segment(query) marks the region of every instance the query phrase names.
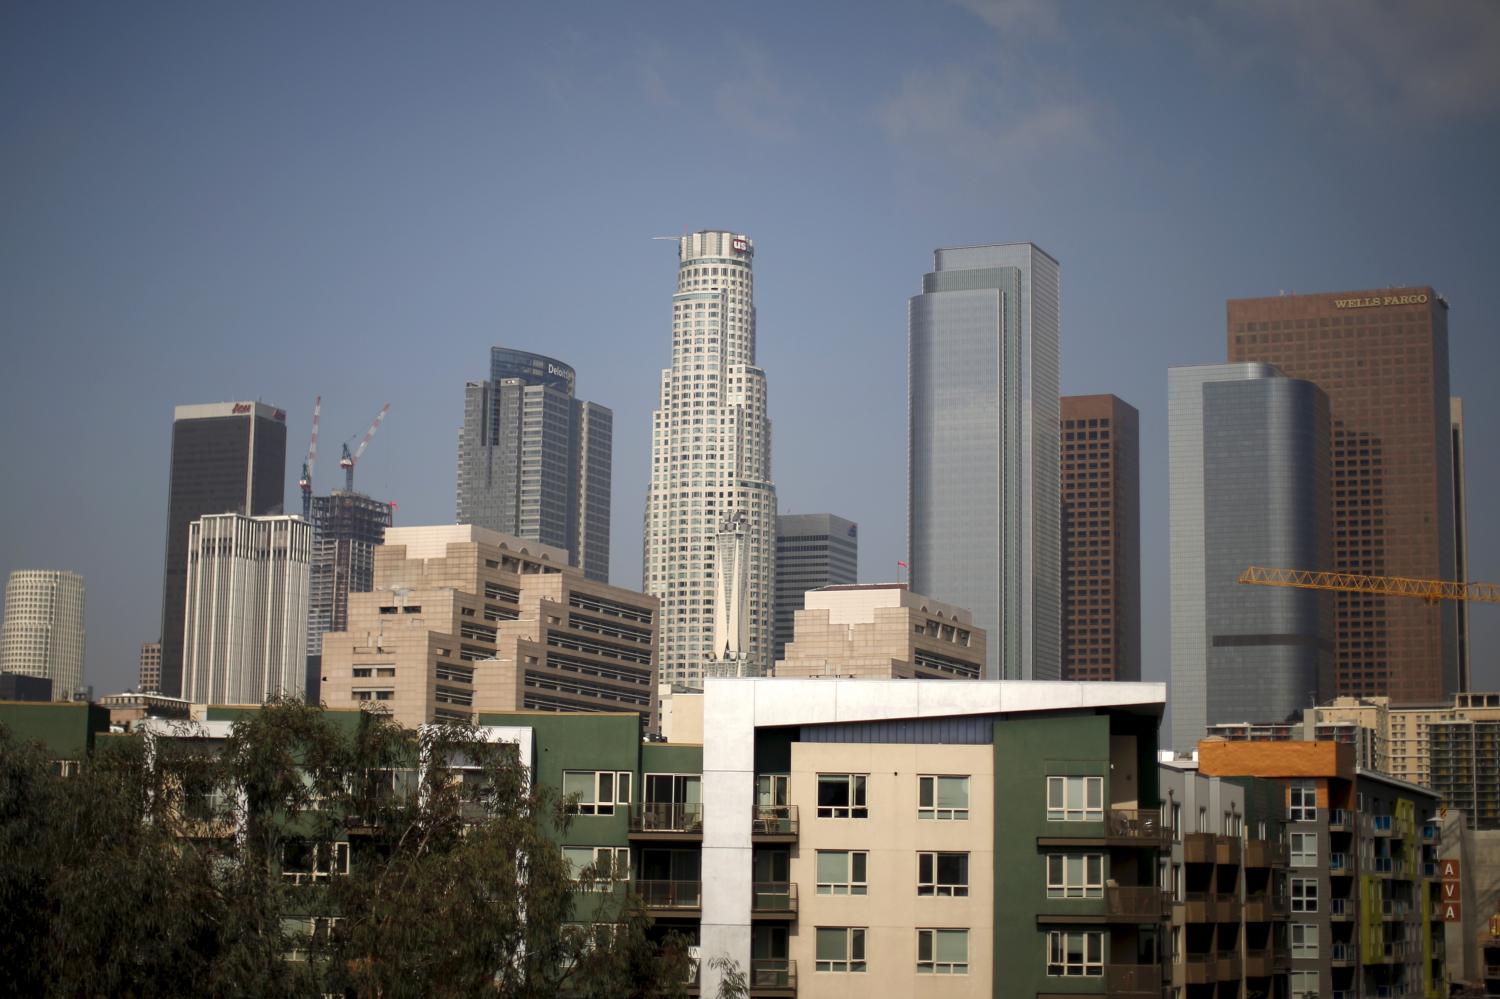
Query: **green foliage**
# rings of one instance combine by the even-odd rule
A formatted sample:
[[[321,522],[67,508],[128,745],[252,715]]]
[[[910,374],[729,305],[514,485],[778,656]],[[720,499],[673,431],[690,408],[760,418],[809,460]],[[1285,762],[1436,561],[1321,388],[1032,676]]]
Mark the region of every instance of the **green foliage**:
[[[109,738],[71,779],[54,776],[43,752],[0,731],[0,955],[15,994],[42,996],[261,996],[337,994],[350,996],[673,997],[685,994],[686,941],[657,933],[610,871],[578,871],[580,882],[604,882],[605,892],[589,895],[593,923],[576,922],[577,886],[555,839],[569,819],[553,793],[531,784],[511,745],[487,742],[479,730],[454,725],[406,731],[379,714],[360,714],[356,725],[339,725],[321,710],[289,700],[243,715],[222,745],[194,737]]]

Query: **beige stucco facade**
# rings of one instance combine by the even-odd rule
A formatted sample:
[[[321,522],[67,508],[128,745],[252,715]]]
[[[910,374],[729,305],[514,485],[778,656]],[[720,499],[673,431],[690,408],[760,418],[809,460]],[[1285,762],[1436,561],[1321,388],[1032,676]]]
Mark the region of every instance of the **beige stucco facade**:
[[[799,997],[866,997],[872,995],[954,997],[990,997],[994,914],[993,747],[976,745],[819,744],[794,743],[788,794],[802,816],[801,835],[790,861],[791,880],[799,885],[801,911],[789,938],[790,955],[799,969]],[[918,777],[922,775],[970,775],[970,819],[959,821],[918,820]],[[921,928],[968,928],[968,973],[940,975],[917,973],[917,930]],[[867,851],[869,893],[861,896],[819,895],[816,890],[817,850]],[[872,817],[867,819],[818,818],[818,774],[865,774]],[[865,927],[867,971],[863,973],[817,972],[816,931],[818,927]],[[918,852],[962,852],[968,855],[968,897],[918,897]]]
[[[349,595],[349,630],[324,636],[321,698],[330,707],[360,706],[388,710],[405,726],[444,720],[469,721],[477,711],[546,710],[637,710],[654,728],[656,704],[656,598],[587,579],[581,570],[568,565],[566,552],[481,528],[465,525],[388,529],[385,543],[375,550],[374,592]]]
[[[974,626],[969,611],[912,592],[903,584],[836,585],[806,592],[804,608],[795,613],[794,637],[774,671],[780,677],[979,679],[986,659],[985,630]]]

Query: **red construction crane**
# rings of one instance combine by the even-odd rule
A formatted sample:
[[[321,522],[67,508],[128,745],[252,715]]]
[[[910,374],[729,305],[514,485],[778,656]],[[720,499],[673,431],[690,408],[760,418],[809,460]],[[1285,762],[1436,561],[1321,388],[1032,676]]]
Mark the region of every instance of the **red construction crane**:
[[[351,454],[347,441],[343,444],[340,465],[344,470],[346,478],[346,491],[352,492],[354,469],[358,461],[365,451],[390,407],[388,402],[382,408],[364,436],[357,449]]]
[[[311,439],[309,448],[303,464],[299,484],[302,494],[303,514],[304,520],[310,520],[310,509],[312,494],[312,476],[316,455],[320,412],[321,396],[316,396],[315,401]]]

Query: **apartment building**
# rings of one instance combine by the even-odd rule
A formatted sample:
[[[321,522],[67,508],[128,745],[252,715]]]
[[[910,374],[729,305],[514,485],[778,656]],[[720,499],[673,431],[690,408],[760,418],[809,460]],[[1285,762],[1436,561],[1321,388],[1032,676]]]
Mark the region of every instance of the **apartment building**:
[[[390,711],[405,726],[434,721],[471,721],[477,711],[528,709],[551,711],[633,711],[649,729],[656,725],[656,598],[589,579],[583,570],[569,565],[566,552],[472,525],[390,528],[374,554],[374,591],[349,596],[349,630],[324,636],[321,683],[323,702],[333,708],[353,705]]]
[[[826,676],[880,678],[979,679],[986,661],[986,633],[974,625],[969,611],[911,592],[905,584],[832,585],[805,592],[803,609],[796,611],[793,635],[775,669],[777,677],[805,677]]]
[[[1324,742],[1233,742],[1206,740],[1199,744],[1199,770],[1203,775],[1230,778],[1259,778],[1277,783],[1284,806],[1288,853],[1287,892],[1290,996],[1300,997],[1425,996],[1433,999],[1446,994],[1443,935],[1439,912],[1437,796],[1423,787],[1356,767],[1352,745]]]
[[[1287,996],[1291,956],[1287,924],[1288,910],[1285,883],[1288,860],[1277,784],[1255,778],[1230,778],[1202,775],[1191,758],[1170,758],[1159,764],[1163,822],[1171,840],[1170,855],[1161,857],[1161,884],[1171,897],[1170,943],[1167,947],[1170,989],[1174,999],[1221,996]]]

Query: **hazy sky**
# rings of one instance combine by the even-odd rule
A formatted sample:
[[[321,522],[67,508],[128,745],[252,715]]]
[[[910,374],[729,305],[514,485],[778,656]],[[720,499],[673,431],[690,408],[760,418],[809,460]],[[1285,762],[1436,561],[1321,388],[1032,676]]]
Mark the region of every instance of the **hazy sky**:
[[[1500,3],[1063,3],[1017,0],[885,4],[423,3],[97,4],[17,1],[0,5],[0,453],[0,568],[72,568],[87,577],[88,678],[102,694],[134,684],[138,643],[158,636],[171,406],[258,396],[289,411],[288,504],[307,439],[314,395],[324,397],[319,492],[339,485],[338,441],[362,433],[384,401],[393,409],[358,470],[357,487],[399,503],[398,524],[451,522],[463,381],[484,376],[492,343],[545,352],[577,367],[580,395],[615,410],[613,582],[638,588],[650,418],[669,345],[675,250],[649,237],[708,227],[736,228],[755,238],[760,360],[768,375],[781,511],[838,513],[860,522],[862,578],[891,579],[905,546],[905,306],[939,245],[1032,239],[1062,262],[1063,391],[1116,393],[1141,409],[1145,675],[1167,676],[1165,368],[1225,358],[1225,298],[1431,282],[1449,301],[1453,390],[1467,399],[1472,576],[1500,580],[1500,529],[1487,500],[1500,492],[1496,240],[1500,219]],[[1474,610],[1475,678],[1500,687],[1500,606]]]

